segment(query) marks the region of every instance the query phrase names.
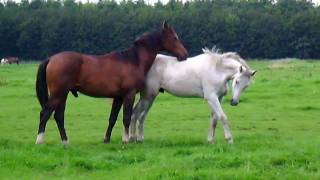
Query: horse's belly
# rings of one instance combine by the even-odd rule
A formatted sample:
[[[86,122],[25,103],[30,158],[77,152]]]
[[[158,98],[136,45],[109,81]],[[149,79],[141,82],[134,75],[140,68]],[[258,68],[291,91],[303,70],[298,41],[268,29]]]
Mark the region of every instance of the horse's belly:
[[[80,82],[78,86],[76,86],[76,89],[80,92],[89,96],[96,97],[117,97],[125,95],[125,94],[134,89],[138,89],[139,88],[139,82],[138,82],[134,79],[123,76],[118,75],[118,76],[115,75],[111,77],[99,78],[89,78],[84,81]],[[140,86],[142,87],[143,83],[140,83],[141,85]]]
[[[114,91],[109,88],[102,89],[100,85],[100,87],[89,86],[85,86],[87,87],[76,87],[76,90],[88,96],[95,97],[114,97],[121,96],[121,93],[118,91]]]
[[[187,97],[203,97],[203,93],[202,89],[200,85],[195,84],[181,83],[177,82],[172,84],[167,84],[162,87],[164,89],[171,94],[176,95],[174,96]]]

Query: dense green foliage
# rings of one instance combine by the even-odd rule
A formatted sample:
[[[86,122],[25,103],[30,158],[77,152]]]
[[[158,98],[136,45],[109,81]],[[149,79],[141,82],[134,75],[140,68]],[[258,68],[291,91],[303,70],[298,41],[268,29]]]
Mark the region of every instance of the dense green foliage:
[[[142,144],[130,144],[125,146],[121,145],[122,122],[120,117],[114,130],[111,143],[107,145],[102,143],[107,124],[106,118],[109,114],[111,107],[110,101],[85,96],[80,94],[79,98],[69,96],[66,114],[66,127],[70,140],[69,146],[64,148],[60,141],[58,130],[53,119],[48,121],[46,136],[46,145],[34,145],[38,125],[40,106],[36,100],[34,84],[37,65],[31,64],[0,66],[0,179],[126,179],[269,179],[319,179],[320,175],[320,121],[319,117],[320,103],[319,99],[320,93],[320,63],[313,61],[290,61],[269,62],[261,61],[259,62],[250,62],[250,66],[258,70],[255,81],[242,96],[240,104],[236,107],[229,106],[230,94],[225,100],[223,107],[230,121],[235,141],[235,145],[229,145],[224,141],[221,122],[218,123],[216,144],[211,145],[206,142],[207,132],[209,124],[209,107],[203,99],[181,98],[174,97],[166,93],[159,95],[154,104],[146,121],[146,141]]]
[[[0,56],[16,56],[24,58],[42,59],[60,51],[71,50],[94,54],[99,54],[128,47],[137,36],[144,32],[158,28],[163,20],[167,19],[176,29],[191,55],[200,53],[201,48],[205,46],[211,47],[215,45],[225,51],[238,51],[243,57],[260,58],[274,58],[287,57],[310,58],[320,58],[320,8],[305,0],[278,0],[276,4],[273,0],[199,0],[183,3],[173,0],[166,4],[157,3],[153,6],[146,4],[147,1],[139,0],[137,2],[125,1],[118,3],[112,0],[101,0],[98,4],[88,3],[76,3],[72,0],[57,1],[53,0],[23,0],[19,4],[9,1],[0,5]]]

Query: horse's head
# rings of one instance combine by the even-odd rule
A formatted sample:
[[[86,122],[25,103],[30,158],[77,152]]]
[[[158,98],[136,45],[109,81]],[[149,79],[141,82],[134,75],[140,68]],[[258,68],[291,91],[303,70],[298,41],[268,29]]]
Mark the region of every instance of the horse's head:
[[[239,102],[239,99],[241,94],[250,84],[252,78],[255,74],[257,71],[244,68],[243,66],[240,66],[239,71],[235,76],[233,80],[232,87],[232,98],[231,102],[230,102],[232,106],[236,106]]]
[[[166,21],[164,21],[161,31],[161,41],[164,49],[178,58],[178,60],[185,60],[188,56],[188,52],[180,41],[175,31],[172,27],[170,27]]]

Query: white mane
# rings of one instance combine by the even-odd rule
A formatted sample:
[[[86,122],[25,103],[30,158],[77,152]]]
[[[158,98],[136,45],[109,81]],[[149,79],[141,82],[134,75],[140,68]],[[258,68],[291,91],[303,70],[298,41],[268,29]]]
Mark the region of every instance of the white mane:
[[[214,59],[217,59],[217,64],[219,64],[219,62],[223,61],[223,60],[231,58],[235,60],[245,67],[245,68],[249,70],[251,69],[245,61],[235,52],[231,52],[221,53],[220,49],[219,49],[214,46],[211,50],[206,47],[202,49],[203,53],[206,54],[210,55],[214,57]]]

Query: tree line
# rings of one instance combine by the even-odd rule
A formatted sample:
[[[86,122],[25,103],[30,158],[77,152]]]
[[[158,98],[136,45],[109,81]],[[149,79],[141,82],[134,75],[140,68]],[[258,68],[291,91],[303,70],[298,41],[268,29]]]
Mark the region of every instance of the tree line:
[[[0,3],[0,57],[7,56],[17,56],[24,59],[41,60],[57,52],[69,50],[92,54],[103,54],[115,50],[123,49],[130,46],[135,39],[144,32],[150,31],[160,27],[162,21],[167,20],[176,30],[185,46],[191,55],[199,54],[202,47],[209,47],[216,46],[223,51],[235,51],[247,58],[277,58],[292,57],[314,59],[320,59],[320,8],[306,0],[196,0],[183,3],[176,0],[170,0],[167,4],[163,4],[159,1],[151,6],[147,0],[127,1],[101,0],[97,3],[80,3],[73,0],[23,0],[19,3],[10,0],[4,3]]]

